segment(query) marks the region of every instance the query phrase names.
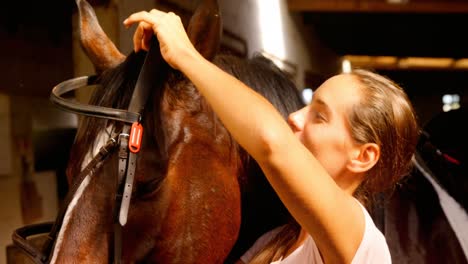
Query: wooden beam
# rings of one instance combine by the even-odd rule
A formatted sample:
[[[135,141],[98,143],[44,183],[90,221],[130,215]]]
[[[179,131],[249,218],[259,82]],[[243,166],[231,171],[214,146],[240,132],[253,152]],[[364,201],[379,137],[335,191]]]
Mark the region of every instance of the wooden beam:
[[[403,57],[381,56],[346,55],[341,59],[349,61],[354,68],[368,68],[378,70],[425,70],[468,71],[468,58],[440,58],[418,57]]]
[[[385,1],[367,0],[287,0],[288,8],[290,11],[301,12],[362,12],[405,13],[468,13],[468,1],[438,1],[434,0],[422,1],[421,2],[408,0],[401,3],[389,3]]]

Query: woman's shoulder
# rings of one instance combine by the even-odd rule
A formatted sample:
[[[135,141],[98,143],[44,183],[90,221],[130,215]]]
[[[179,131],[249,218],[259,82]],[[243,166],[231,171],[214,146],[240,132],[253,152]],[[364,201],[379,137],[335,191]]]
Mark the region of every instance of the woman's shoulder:
[[[353,264],[364,263],[380,263],[384,264],[391,263],[391,257],[387,242],[382,232],[378,229],[374,223],[372,218],[363,205],[359,203],[361,207],[365,217],[365,228],[362,240],[360,245],[354,257],[352,262]]]

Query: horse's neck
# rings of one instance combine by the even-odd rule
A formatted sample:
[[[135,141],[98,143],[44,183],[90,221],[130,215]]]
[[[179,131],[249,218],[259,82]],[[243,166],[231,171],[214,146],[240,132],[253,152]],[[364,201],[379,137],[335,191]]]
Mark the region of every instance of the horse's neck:
[[[107,262],[108,258],[107,253],[110,230],[112,223],[113,200],[109,199],[115,191],[115,181],[109,181],[108,166],[116,163],[110,162],[99,170],[92,172],[95,175],[88,175],[80,184],[75,193],[73,198],[68,206],[55,246],[52,259],[52,263],[61,263],[65,260],[70,259],[76,259],[92,261]],[[97,253],[95,249],[99,249]]]

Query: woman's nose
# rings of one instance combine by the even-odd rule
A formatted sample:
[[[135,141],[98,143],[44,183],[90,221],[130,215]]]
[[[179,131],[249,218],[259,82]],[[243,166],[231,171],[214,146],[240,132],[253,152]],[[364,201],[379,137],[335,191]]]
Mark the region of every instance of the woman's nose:
[[[304,115],[301,113],[304,111],[300,110],[290,114],[288,117],[288,123],[293,131],[294,133],[302,131],[303,126],[304,122]]]

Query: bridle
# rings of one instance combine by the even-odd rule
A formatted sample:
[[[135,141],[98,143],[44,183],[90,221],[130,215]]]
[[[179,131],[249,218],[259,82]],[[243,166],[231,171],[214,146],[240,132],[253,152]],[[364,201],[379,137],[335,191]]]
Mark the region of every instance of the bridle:
[[[143,111],[149,97],[153,74],[151,69],[163,69],[165,63],[161,56],[158,43],[154,37],[142,67],[127,110],[117,109],[80,103],[64,98],[63,95],[74,90],[94,85],[96,81],[96,76],[83,76],[64,81],[53,88],[49,99],[56,105],[64,110],[82,115],[119,121],[124,123],[121,133],[109,139],[105,145],[101,147],[98,153],[74,180],[70,189],[58,214],[55,222],[51,222],[29,225],[16,229],[12,236],[13,242],[31,259],[38,264],[49,263],[53,247],[55,243],[68,207],[82,181],[87,177],[92,176],[93,172],[102,166],[111,153],[118,149],[118,166],[117,189],[115,200],[116,207],[119,211],[114,220],[114,252],[113,257],[114,263],[121,263],[122,251],[122,228],[126,225],[132,193],[137,154],[140,150],[143,130],[141,124]],[[40,251],[27,240],[29,236],[49,232],[44,245]]]

